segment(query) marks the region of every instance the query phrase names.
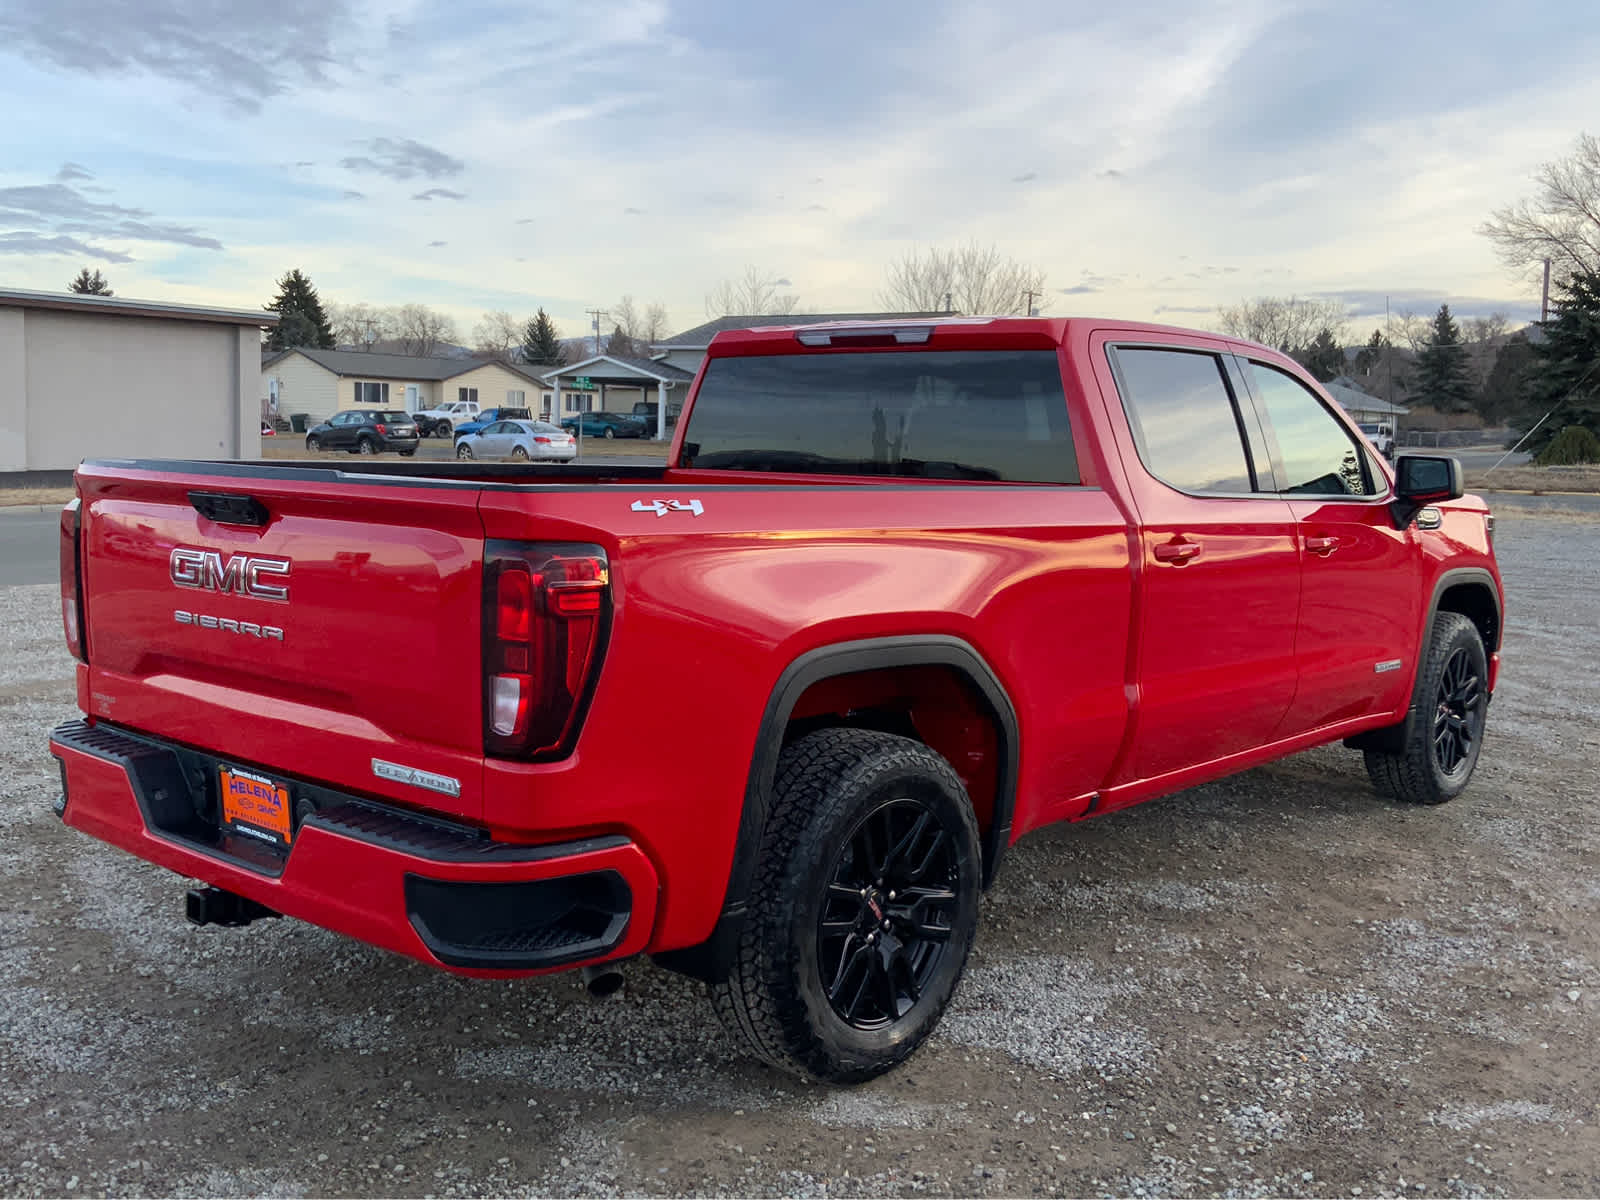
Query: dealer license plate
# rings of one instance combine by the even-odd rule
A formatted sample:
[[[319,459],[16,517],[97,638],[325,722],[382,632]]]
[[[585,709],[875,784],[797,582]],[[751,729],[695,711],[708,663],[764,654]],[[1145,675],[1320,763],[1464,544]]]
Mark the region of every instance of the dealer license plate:
[[[262,776],[234,768],[219,768],[223,821],[228,830],[277,846],[287,846],[291,841],[291,804],[287,786]]]

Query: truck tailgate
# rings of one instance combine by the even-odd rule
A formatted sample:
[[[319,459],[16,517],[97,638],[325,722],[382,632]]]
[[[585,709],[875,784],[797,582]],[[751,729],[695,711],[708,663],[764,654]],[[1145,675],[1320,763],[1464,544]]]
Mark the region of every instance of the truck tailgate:
[[[476,485],[423,480],[367,481],[330,472],[186,464],[181,471],[99,463],[79,468],[88,656],[86,710],[94,716],[240,759],[240,765],[284,772],[469,818],[480,817],[483,750],[480,616],[483,539]]]

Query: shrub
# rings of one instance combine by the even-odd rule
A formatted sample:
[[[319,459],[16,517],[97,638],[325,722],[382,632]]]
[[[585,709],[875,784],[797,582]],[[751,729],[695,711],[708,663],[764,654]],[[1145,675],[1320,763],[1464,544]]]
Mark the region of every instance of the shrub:
[[[1534,460],[1541,466],[1562,466],[1600,463],[1600,437],[1584,426],[1569,425],[1553,438]]]

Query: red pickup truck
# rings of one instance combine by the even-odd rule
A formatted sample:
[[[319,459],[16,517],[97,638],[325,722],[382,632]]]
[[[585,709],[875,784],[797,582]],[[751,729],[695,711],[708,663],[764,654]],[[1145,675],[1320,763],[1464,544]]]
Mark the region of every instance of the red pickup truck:
[[[62,608],[83,718],[53,732],[65,823],[210,886],[188,893],[190,919],[231,925],[284,913],[459,973],[492,976],[612,963],[639,954],[704,979],[727,1027],[766,1061],[823,1079],[863,1080],[901,1061],[931,1032],[956,987],[977,926],[978,899],[1013,840],[1045,824],[1101,814],[1337,739],[1363,752],[1375,786],[1396,800],[1436,804],[1461,792],[1475,768],[1498,665],[1503,603],[1487,507],[1464,493],[1454,458],[1403,455],[1392,470],[1296,363],[1262,347],[1192,331],[1093,319],[961,319],[762,328],[717,336],[690,393],[665,466],[540,468],[473,463],[85,461],[61,523]]]

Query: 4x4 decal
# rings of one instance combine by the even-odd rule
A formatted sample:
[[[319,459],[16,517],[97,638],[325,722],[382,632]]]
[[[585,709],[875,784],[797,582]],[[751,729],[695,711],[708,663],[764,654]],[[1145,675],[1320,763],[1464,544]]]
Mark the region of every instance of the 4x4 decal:
[[[635,501],[631,506],[633,512],[654,512],[658,518],[670,512],[689,512],[696,516],[702,515],[704,510],[701,500],[695,499],[686,501],[657,499],[649,502]]]

